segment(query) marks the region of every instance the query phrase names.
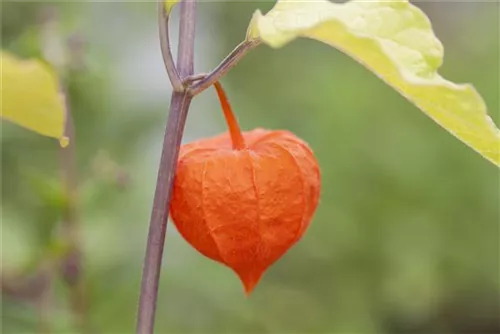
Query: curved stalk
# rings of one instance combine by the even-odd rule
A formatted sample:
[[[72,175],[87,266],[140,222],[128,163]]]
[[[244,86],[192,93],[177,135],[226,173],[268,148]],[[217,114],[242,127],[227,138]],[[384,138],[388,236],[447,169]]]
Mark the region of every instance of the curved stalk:
[[[182,92],[184,90],[184,86],[181,80],[174,63],[170,45],[169,36],[169,14],[165,11],[164,0],[158,0],[158,13],[159,35],[161,51],[166,70],[168,75],[174,91],[178,92]]]
[[[235,117],[226,94],[221,85],[218,81],[213,84],[217,92],[221,106],[223,110],[224,115],[229,131],[233,147],[233,149],[238,150],[242,150],[246,148],[245,142],[241,132],[241,130]]]

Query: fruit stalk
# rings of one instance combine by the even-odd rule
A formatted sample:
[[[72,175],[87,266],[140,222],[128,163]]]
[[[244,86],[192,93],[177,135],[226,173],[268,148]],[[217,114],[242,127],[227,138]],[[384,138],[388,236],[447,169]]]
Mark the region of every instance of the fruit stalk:
[[[227,96],[224,91],[221,84],[217,80],[214,84],[224,115],[229,131],[232,143],[233,149],[238,150],[242,150],[246,148],[246,146],[239,126],[235,116],[229,103]]]

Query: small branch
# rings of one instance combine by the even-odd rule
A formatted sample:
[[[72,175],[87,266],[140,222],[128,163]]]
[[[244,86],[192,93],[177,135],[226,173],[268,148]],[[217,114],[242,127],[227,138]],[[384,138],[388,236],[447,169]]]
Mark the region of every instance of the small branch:
[[[179,92],[184,92],[184,87],[181,78],[180,78],[174,63],[170,45],[169,36],[169,14],[166,12],[164,4],[166,2],[163,0],[158,0],[158,15],[159,31],[161,51],[164,63],[171,83],[174,91]]]
[[[63,210],[61,227],[64,239],[69,248],[60,263],[60,273],[69,290],[69,298],[76,325],[82,332],[86,332],[86,321],[85,293],[83,289],[81,244],[79,238],[79,221],[77,213],[77,195],[78,181],[75,142],[75,130],[65,85],[63,81],[69,65],[67,54],[67,45],[63,45],[59,24],[58,13],[54,7],[47,7],[42,24],[42,42],[44,54],[47,59],[57,70],[60,83],[60,94],[64,104],[65,122],[64,134],[69,140],[69,144],[64,148],[60,147],[60,163],[61,181],[63,185],[67,202]]]
[[[245,40],[236,47],[216,68],[203,79],[199,81],[195,84],[191,86],[188,90],[191,96],[195,96],[211,86],[221,78],[225,74],[237,64],[248,52],[256,47],[260,44],[260,40],[255,40],[247,41]],[[191,79],[187,80],[195,81]]]
[[[179,74],[181,78],[187,77],[193,74],[194,70],[194,46],[195,34],[196,12],[196,0],[184,0],[181,2],[180,15],[180,22],[178,51],[177,66]]]
[[[47,268],[43,268],[42,273],[45,285],[43,290],[40,296],[36,301],[36,305],[38,316],[38,333],[43,334],[48,334],[53,332],[52,327],[52,322],[54,303],[54,289],[52,276],[54,271],[49,267]]]
[[[189,106],[192,98],[187,92],[179,92],[173,91],[165,133],[150,222],[144,263],[136,329],[138,334],[151,334],[154,330],[155,315],[161,266],[172,188],[182,136]],[[180,23],[179,46],[177,69],[181,77],[187,77],[193,74],[196,3],[192,0],[183,0],[180,5]]]
[[[84,288],[82,276],[82,263],[81,242],[79,236],[79,221],[77,211],[77,172],[75,142],[75,129],[66,91],[61,86],[61,94],[64,98],[65,104],[66,119],[65,124],[65,136],[70,139],[68,146],[60,149],[60,159],[61,177],[63,181],[67,199],[67,203],[63,213],[63,226],[64,240],[68,243],[69,248],[61,263],[61,273],[63,278],[69,289],[70,297],[70,302],[77,327],[83,332],[87,332],[86,315],[86,305]]]

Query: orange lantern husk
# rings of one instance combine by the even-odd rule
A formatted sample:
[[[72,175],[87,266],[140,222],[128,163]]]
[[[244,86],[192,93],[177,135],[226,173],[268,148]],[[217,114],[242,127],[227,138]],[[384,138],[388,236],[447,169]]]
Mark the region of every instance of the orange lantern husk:
[[[230,132],[211,138],[203,139],[181,146],[170,209],[173,222],[184,239],[202,254],[233,269],[242,281],[247,295],[253,290],[266,270],[290,249],[303,235],[311,221],[319,201],[321,182],[319,166],[315,157],[307,144],[289,131],[275,131],[259,129],[241,133],[221,86],[218,82],[215,85]]]

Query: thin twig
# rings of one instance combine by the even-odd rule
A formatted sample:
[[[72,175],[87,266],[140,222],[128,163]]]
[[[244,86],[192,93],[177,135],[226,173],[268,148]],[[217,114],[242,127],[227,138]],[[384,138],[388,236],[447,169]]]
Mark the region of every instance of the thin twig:
[[[165,0],[158,0],[158,15],[159,31],[161,51],[164,63],[171,83],[174,91],[179,92],[184,92],[184,87],[181,78],[180,78],[174,63],[170,45],[169,36],[169,15],[165,8]]]
[[[194,45],[195,35],[196,13],[196,0],[184,0],[181,2],[180,15],[179,38],[177,64],[178,72],[181,78],[191,76],[194,71]]]
[[[154,330],[154,326],[160,273],[172,188],[182,136],[187,114],[192,97],[185,92],[173,92],[171,101],[169,114],[166,127],[152,211],[145,255],[137,321],[137,334],[151,334]],[[177,68],[180,76],[185,77],[193,75],[196,2],[192,0],[183,0],[180,5],[180,26]]]
[[[67,252],[61,260],[61,276],[69,288],[70,302],[76,325],[82,332],[86,332],[86,325],[85,293],[83,289],[81,248],[79,237],[79,222],[77,212],[77,169],[75,143],[75,131],[69,102],[64,82],[64,77],[68,64],[68,60],[59,27],[58,13],[54,7],[47,7],[42,28],[42,43],[45,56],[57,71],[60,83],[60,94],[64,104],[65,118],[64,134],[69,140],[69,144],[64,148],[60,147],[60,167],[61,177],[67,201],[62,214],[62,231],[68,247]]]
[[[61,83],[61,94],[65,103],[65,113],[66,117],[65,126],[65,135],[69,140],[69,144],[64,148],[60,148],[60,161],[61,177],[63,181],[67,202],[63,212],[63,226],[64,239],[67,243],[69,248],[61,263],[61,268],[62,276],[69,289],[71,306],[77,327],[83,332],[87,332],[86,315],[86,304],[82,271],[82,259],[79,223],[77,211],[77,193],[78,183],[75,143],[75,130],[66,90],[65,90]]]
[[[221,78],[225,74],[231,69],[251,50],[256,47],[260,44],[260,40],[256,39],[254,40],[246,40],[239,44],[218,66],[210,73],[203,79],[195,84],[188,88],[190,95],[194,96],[200,93],[211,86]]]
[[[36,307],[38,315],[38,334],[48,334],[53,332],[52,323],[54,300],[53,272],[52,263],[48,263],[42,267],[40,275],[42,276],[43,284],[43,289],[39,297],[36,301]]]

